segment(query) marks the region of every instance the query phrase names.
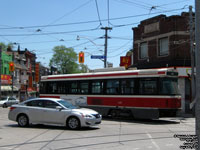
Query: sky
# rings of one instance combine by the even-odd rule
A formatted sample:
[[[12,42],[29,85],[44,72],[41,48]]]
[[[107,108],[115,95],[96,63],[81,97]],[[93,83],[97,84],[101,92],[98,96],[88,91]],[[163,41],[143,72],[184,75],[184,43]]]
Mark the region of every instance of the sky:
[[[128,51],[133,48],[133,33],[132,28],[137,26],[143,20],[162,14],[168,16],[175,15],[179,15],[183,12],[189,12],[189,5],[193,6],[193,11],[195,11],[194,5],[195,1],[193,0],[115,0],[17,0],[1,0],[0,19],[0,41],[6,44],[11,43],[15,44],[14,50],[17,50],[17,46],[18,44],[23,51],[26,48],[36,54],[37,62],[41,62],[42,65],[47,66],[49,65],[49,61],[53,55],[52,49],[56,46],[63,45],[67,47],[72,47],[77,54],[81,51],[85,52],[85,64],[91,69],[104,68],[104,62],[99,59],[91,59],[91,55],[104,55],[105,31],[100,28],[105,27],[110,27],[113,29],[108,31],[108,55],[107,59],[108,63],[112,63],[114,67],[119,67],[120,61],[120,56],[125,56]],[[79,36],[80,40],[77,40],[77,36]]]

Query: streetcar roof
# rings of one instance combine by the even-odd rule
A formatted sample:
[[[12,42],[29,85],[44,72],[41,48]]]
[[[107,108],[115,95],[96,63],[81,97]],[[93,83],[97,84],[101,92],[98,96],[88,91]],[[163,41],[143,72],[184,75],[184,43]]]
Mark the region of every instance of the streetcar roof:
[[[150,77],[161,76],[166,76],[167,74],[167,72],[178,72],[173,68],[164,68],[162,69],[149,69],[131,70],[120,71],[102,72],[97,72],[85,73],[69,74],[65,74],[53,75],[43,76],[41,77],[41,81],[56,80],[66,80],[75,79],[73,80],[82,79],[99,79],[114,78],[135,77],[139,76],[138,77],[146,76]],[[178,74],[174,74],[172,75],[176,75]]]

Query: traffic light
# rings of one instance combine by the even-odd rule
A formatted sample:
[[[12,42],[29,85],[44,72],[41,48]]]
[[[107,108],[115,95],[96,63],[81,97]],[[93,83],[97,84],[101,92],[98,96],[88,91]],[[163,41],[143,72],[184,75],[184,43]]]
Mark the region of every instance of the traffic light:
[[[84,52],[80,52],[79,55],[79,63],[84,63]]]
[[[9,71],[13,72],[15,68],[14,63],[15,62],[10,62],[9,65]]]

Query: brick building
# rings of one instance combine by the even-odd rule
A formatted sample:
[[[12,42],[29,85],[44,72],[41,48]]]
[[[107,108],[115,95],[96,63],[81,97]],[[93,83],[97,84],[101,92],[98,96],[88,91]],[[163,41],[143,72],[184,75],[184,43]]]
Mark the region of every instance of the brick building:
[[[133,62],[132,67],[137,67],[138,69],[151,68],[155,68],[175,66],[191,66],[190,53],[190,35],[188,31],[189,29],[189,13],[183,13],[179,16],[170,16],[168,17],[164,15],[160,15],[143,21],[138,26],[133,28],[133,35],[134,39],[133,46]]]
[[[132,28],[134,40],[133,43],[132,64],[131,67],[134,67],[138,69],[157,68],[171,67],[175,67],[179,73],[179,77],[178,81],[181,97],[182,95],[182,113],[187,113],[191,112],[190,106],[191,102],[191,83],[188,76],[188,70],[191,70],[190,44],[189,21],[189,14],[184,12],[180,15],[171,16],[167,17],[166,15],[161,15],[141,21],[141,23],[136,27]]]

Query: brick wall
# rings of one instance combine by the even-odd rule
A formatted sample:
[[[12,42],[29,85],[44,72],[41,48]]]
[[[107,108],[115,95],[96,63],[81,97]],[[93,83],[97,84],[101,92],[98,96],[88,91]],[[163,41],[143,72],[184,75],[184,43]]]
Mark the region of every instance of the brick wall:
[[[190,44],[189,39],[190,39],[188,30],[189,28],[189,22],[188,13],[183,13],[179,16],[170,16],[168,17],[164,15],[160,15],[143,21],[138,25],[138,27],[133,28],[133,35],[134,39],[133,50],[133,54],[134,62],[132,66],[134,67],[141,68],[157,68],[169,66],[190,66]],[[162,38],[168,38],[169,51],[168,55],[159,56],[159,39],[161,39]],[[140,59],[140,44],[144,42],[148,42],[148,58],[144,59]]]

